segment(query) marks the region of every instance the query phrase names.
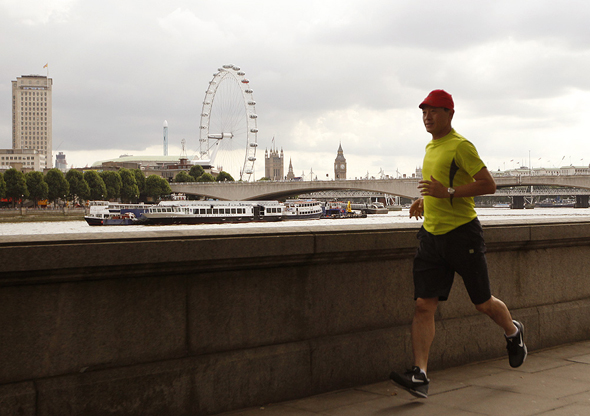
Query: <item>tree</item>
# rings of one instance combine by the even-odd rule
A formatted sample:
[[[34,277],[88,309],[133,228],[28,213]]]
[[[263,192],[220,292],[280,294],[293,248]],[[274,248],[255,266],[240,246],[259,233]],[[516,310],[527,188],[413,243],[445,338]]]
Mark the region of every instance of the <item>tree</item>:
[[[121,192],[121,198],[123,202],[136,202],[139,197],[140,192],[136,181],[135,174],[130,170],[125,168],[119,169],[119,176],[120,174],[122,184],[120,194]]]
[[[55,168],[48,171],[45,176],[45,181],[48,185],[48,199],[55,203],[59,199],[65,199],[69,193],[69,183],[64,176],[62,172],[58,169]]]
[[[215,180],[219,182],[228,181],[234,181],[234,179],[228,172],[222,171],[221,171],[215,179]]]
[[[106,197],[107,193],[107,189],[105,184],[103,180],[97,172],[92,170],[93,171],[86,171],[83,176],[89,187],[89,198],[92,200],[102,200]]]
[[[184,171],[181,171],[175,176],[174,181],[175,182],[194,182],[195,180],[190,174]]]
[[[87,183],[84,179],[82,172],[74,169],[70,169],[66,175],[66,179],[69,184],[69,198],[71,201],[80,203],[88,199],[90,193],[90,189]]]
[[[111,200],[115,200],[120,197],[122,182],[121,177],[118,172],[112,171],[104,171],[99,174],[105,183],[107,191],[106,199]]]
[[[155,199],[157,199],[162,196],[170,194],[172,191],[167,181],[163,178],[157,175],[150,175],[146,180],[146,195]]]
[[[14,208],[17,200],[21,200],[28,197],[28,191],[25,176],[22,172],[15,169],[11,168],[4,173],[4,180],[6,184],[6,195],[8,198],[12,198]]]
[[[200,176],[197,180],[197,182],[214,182],[215,180],[215,179],[212,175],[208,173],[204,173],[204,174]]]
[[[39,200],[47,199],[48,195],[48,186],[44,179],[43,173],[38,171],[31,171],[25,174],[26,185],[29,192],[29,198],[33,200],[36,208]]]
[[[0,198],[4,198],[6,195],[6,184],[3,177],[2,173],[0,173]]]
[[[200,165],[195,165],[193,166],[192,166],[189,172],[189,175],[193,177],[195,181],[202,175],[203,175],[204,171],[203,167]]]
[[[133,169],[132,172],[134,173],[140,196],[145,194],[146,178],[144,174],[141,170],[142,169]]]

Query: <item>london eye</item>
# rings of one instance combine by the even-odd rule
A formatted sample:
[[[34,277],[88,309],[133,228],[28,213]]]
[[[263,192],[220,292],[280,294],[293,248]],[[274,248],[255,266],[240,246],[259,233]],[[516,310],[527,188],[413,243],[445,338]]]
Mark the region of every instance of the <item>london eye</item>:
[[[206,91],[200,118],[200,133],[199,146],[200,158],[204,160],[209,159],[211,166],[229,173],[236,180],[250,181],[254,179],[254,165],[256,160],[257,138],[257,115],[255,109],[255,103],[249,81],[240,68],[234,65],[223,65],[213,76]]]

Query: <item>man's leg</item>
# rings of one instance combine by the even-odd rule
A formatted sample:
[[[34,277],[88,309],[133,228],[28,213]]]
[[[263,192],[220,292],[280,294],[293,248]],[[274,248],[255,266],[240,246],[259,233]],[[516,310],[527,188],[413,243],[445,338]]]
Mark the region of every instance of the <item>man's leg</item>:
[[[430,347],[434,339],[435,331],[435,322],[434,317],[438,303],[438,298],[417,298],[415,305],[415,312],[412,324],[412,344],[414,359],[414,365],[418,367],[425,372],[427,372],[428,359]]]
[[[527,349],[524,340],[524,326],[520,322],[512,320],[511,314],[505,304],[500,300],[492,296],[489,300],[481,304],[476,305],[477,310],[488,315],[495,322],[504,329],[509,359],[510,366],[516,368],[523,364],[527,356]]]
[[[415,312],[412,325],[412,341],[415,364],[413,368],[402,374],[394,372],[390,373],[390,378],[396,383],[407,390],[416,397],[427,398],[429,386],[429,381],[426,375],[427,366],[430,347],[434,338],[435,327],[434,322],[434,314],[436,310],[438,302],[438,298],[418,298],[416,301]]]
[[[513,322],[511,315],[506,305],[501,300],[492,296],[489,300],[481,304],[475,306],[478,311],[487,315],[497,324],[504,329],[506,335],[509,336],[516,334],[517,329]]]

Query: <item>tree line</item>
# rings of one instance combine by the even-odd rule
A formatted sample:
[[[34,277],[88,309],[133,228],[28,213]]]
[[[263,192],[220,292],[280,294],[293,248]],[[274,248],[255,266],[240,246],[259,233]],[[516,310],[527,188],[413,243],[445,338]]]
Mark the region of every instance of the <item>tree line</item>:
[[[16,201],[28,199],[34,202],[35,206],[42,200],[47,200],[54,203],[59,200],[82,204],[86,200],[120,200],[124,203],[134,203],[149,197],[157,199],[172,192],[167,180],[155,174],[146,177],[140,169],[127,169],[123,168],[116,171],[105,171],[101,172],[91,171],[82,172],[74,169],[69,170],[65,175],[58,169],[50,169],[46,174],[36,171],[24,173],[15,169],[9,169],[4,174],[0,173],[0,198],[11,198],[14,206]],[[219,180],[234,180],[228,173],[222,172],[215,178],[210,174],[205,172],[201,166],[195,164],[189,172],[181,171],[174,177],[175,182],[185,182],[200,181],[205,182]]]

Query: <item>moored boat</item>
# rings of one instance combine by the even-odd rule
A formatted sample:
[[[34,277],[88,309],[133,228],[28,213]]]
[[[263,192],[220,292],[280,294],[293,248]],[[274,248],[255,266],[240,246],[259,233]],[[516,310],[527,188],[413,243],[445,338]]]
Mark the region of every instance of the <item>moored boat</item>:
[[[370,202],[372,203],[368,204],[366,210],[367,214],[388,214],[389,210],[385,207],[383,203],[379,202]]]
[[[87,223],[92,226],[101,225],[138,225],[142,223],[142,220],[138,219],[133,213],[126,213],[122,214],[118,213],[108,213],[101,216],[86,216],[84,217]]]
[[[145,224],[163,225],[170,224],[215,224],[249,222],[259,221],[263,222],[280,221],[283,217],[283,205],[275,201],[252,202],[248,201],[174,201],[163,203],[151,207],[141,215],[145,220]]]
[[[134,225],[141,224],[142,220],[139,216],[142,212],[146,210],[147,206],[143,204],[125,204],[111,203],[107,201],[91,201],[89,205],[89,214],[84,217],[87,223],[92,226],[105,225]]]
[[[284,202],[285,210],[284,208],[283,219],[289,220],[319,219],[323,213],[321,202],[316,200],[288,200]]]

